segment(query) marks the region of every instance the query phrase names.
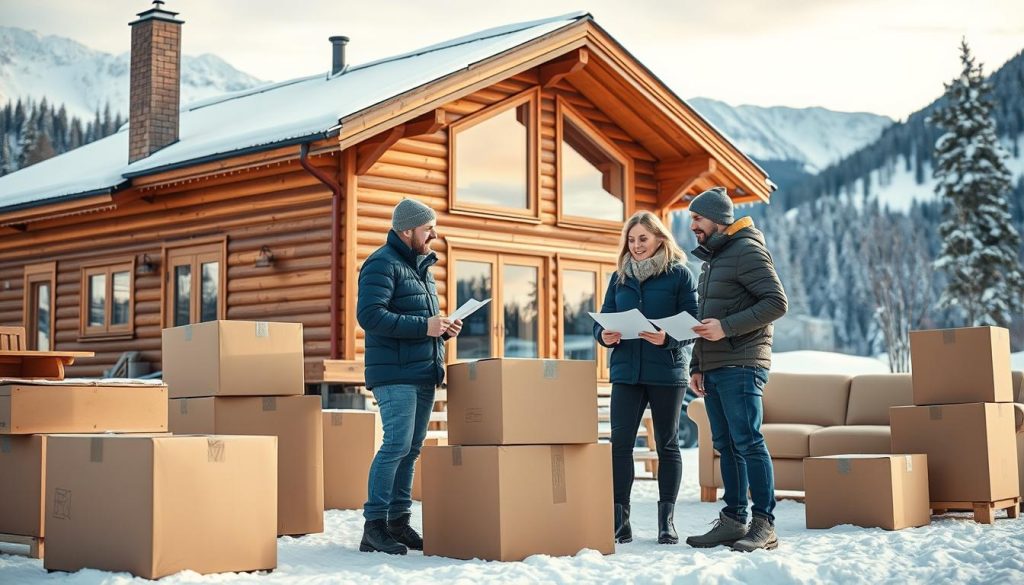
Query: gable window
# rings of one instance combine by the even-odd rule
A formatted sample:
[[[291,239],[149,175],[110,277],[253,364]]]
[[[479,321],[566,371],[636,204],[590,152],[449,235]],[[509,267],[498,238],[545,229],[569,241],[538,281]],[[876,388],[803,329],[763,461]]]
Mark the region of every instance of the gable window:
[[[164,296],[165,302],[164,324],[168,327],[172,327],[213,320],[224,319],[224,241],[206,244],[169,248],[165,249],[166,265]]]
[[[83,266],[81,282],[82,300],[80,315],[80,335],[87,337],[96,336],[131,335],[133,327],[134,259],[115,263],[98,264]]]
[[[56,272],[56,262],[49,262],[41,264],[29,265],[24,268],[24,311],[23,320],[26,329],[28,349],[39,351],[52,351],[54,347],[54,315]]]
[[[530,90],[461,119],[450,126],[449,178],[451,198],[451,211],[532,219],[540,218],[536,187],[539,150],[537,146],[538,102],[538,90]]]
[[[562,100],[558,100],[558,142],[558,180],[559,222],[608,229],[619,229],[626,216],[631,170],[628,157],[622,153],[589,122]]]

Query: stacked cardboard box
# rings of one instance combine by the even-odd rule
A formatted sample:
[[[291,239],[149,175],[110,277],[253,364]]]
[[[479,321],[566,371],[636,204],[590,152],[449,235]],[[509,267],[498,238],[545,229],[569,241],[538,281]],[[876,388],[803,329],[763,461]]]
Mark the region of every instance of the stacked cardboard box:
[[[368,480],[369,470],[375,455],[382,443],[383,431],[379,413],[370,411],[347,409],[323,410],[324,509],[361,509],[367,499]]]
[[[213,321],[163,330],[163,377],[169,389],[169,427],[173,433],[224,435],[269,435],[278,437],[277,531],[279,535],[297,535],[322,532],[324,503],[323,450],[323,429],[319,396],[304,396],[303,340],[301,324],[240,321]]]
[[[597,428],[595,363],[587,361],[491,359],[452,365],[448,371],[448,445],[424,447],[422,469],[424,554],[464,559],[521,560],[533,554],[572,555],[587,547],[609,555],[614,552],[610,445],[597,443]]]
[[[892,448],[895,453],[927,453],[928,459],[930,500],[933,508],[971,507],[972,503],[994,503],[1019,497],[1018,471],[1015,438],[1015,419],[1011,379],[1009,333],[1006,329],[993,326],[957,329],[911,332],[911,352],[915,406],[890,408]]]
[[[928,525],[930,521],[927,456],[922,454],[904,455],[862,454],[851,454],[804,458],[806,526],[810,528],[828,528],[843,524],[851,524],[863,527],[878,527],[891,530]]]

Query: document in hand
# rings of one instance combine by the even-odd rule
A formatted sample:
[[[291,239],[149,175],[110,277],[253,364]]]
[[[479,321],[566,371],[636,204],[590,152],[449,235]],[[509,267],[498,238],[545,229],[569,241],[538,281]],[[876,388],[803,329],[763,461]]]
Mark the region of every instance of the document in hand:
[[[450,314],[447,318],[452,321],[459,319],[464,320],[477,310],[490,302],[490,298],[480,301],[470,298],[454,312]]]
[[[640,331],[654,332],[655,330],[650,321],[638,310],[634,308],[628,311],[608,313],[597,313],[589,312],[589,315],[605,329],[609,331],[615,331],[620,333],[623,339],[638,339]]]
[[[691,329],[700,324],[694,317],[685,311],[675,315],[670,317],[659,319],[650,319],[650,322],[656,325],[661,329],[665,331],[674,339],[681,341],[697,338],[699,336]]]

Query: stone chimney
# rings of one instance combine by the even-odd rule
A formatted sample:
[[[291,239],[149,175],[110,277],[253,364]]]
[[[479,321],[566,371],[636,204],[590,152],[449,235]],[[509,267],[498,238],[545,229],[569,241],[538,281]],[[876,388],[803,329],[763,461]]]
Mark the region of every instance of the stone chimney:
[[[129,138],[129,163],[141,159],[178,140],[180,95],[180,36],[182,21],[175,18],[177,13],[162,9],[163,0],[155,0],[153,8],[138,14],[138,19],[130,23],[131,31]]]

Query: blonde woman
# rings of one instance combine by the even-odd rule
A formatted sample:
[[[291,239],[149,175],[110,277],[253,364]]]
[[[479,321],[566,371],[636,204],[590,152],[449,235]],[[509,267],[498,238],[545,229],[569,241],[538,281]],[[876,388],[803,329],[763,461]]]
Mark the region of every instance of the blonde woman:
[[[596,323],[593,334],[601,345],[611,348],[610,377],[612,383],[611,414],[616,542],[631,543],[632,535],[629,519],[631,490],[634,477],[633,451],[638,430],[645,409],[649,406],[652,412],[659,463],[658,543],[678,544],[678,537],[673,524],[674,506],[680,485],[682,466],[677,437],[680,413],[688,380],[688,364],[692,341],[681,342],[652,327],[650,332],[641,333],[641,339],[622,340],[620,332],[606,330]],[[648,318],[664,318],[686,311],[695,315],[697,310],[697,295],[694,277],[685,265],[685,255],[658,217],[649,212],[642,211],[633,215],[626,223],[622,232],[618,269],[608,286],[601,312],[617,312],[638,309]]]

